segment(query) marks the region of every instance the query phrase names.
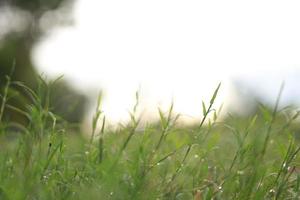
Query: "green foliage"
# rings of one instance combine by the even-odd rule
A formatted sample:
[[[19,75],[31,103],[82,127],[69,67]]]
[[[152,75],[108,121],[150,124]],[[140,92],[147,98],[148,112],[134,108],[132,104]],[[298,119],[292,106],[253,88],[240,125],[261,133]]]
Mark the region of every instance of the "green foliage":
[[[58,8],[68,2],[73,2],[66,0],[10,0],[3,3],[0,2],[0,6],[6,6],[16,7],[19,9],[12,9],[11,12],[26,12],[30,16],[22,29],[18,32],[13,31],[6,35],[0,38],[0,91],[6,87],[6,76],[10,76],[11,81],[20,81],[24,83],[36,92],[42,84],[36,79],[37,75],[32,59],[31,51],[34,46],[40,40],[44,33],[38,25],[42,16],[49,10],[56,11],[56,14],[60,14]],[[85,104],[86,98],[73,89],[65,81],[60,81],[53,85],[49,89],[44,89],[45,92],[51,92],[51,99],[48,100],[54,108],[52,110],[68,121],[73,122],[79,122],[82,120],[85,109]],[[15,96],[17,98],[10,98],[8,108],[4,114],[9,117],[12,121],[24,124],[27,119],[20,111],[27,109],[26,106],[29,102],[12,86],[8,92],[9,97]],[[52,24],[56,25],[57,23],[54,18]],[[66,8],[62,14],[67,15]],[[51,26],[46,28],[50,29],[54,27]],[[18,19],[9,19],[13,21]],[[2,20],[6,20],[5,16]],[[11,69],[13,65],[14,70]]]
[[[166,112],[161,109],[158,110],[159,123],[149,123],[144,127],[139,126],[140,118],[136,112],[139,98],[137,94],[137,102],[130,114],[131,120],[128,124],[115,129],[108,128],[101,107],[101,95],[99,95],[98,103],[93,120],[91,124],[92,132],[90,139],[83,137],[79,134],[74,135],[60,117],[52,112],[50,102],[46,99],[52,99],[47,91],[54,82],[47,84],[43,83],[38,93],[19,82],[13,82],[8,77],[6,90],[2,93],[1,97],[8,97],[9,88],[13,85],[18,85],[27,93],[31,100],[22,112],[27,116],[29,123],[25,125],[19,125],[0,118],[1,129],[0,142],[1,147],[0,156],[0,199],[143,199],[299,199],[300,178],[299,173],[299,160],[298,156],[300,148],[296,133],[299,129],[294,123],[300,113],[288,108],[278,110],[277,106],[271,111],[264,106],[255,115],[243,118],[230,115],[224,119],[219,119],[220,112],[214,108],[214,102],[220,87],[218,86],[206,109],[203,101],[203,118],[198,125],[190,126],[180,126],[176,123],[179,117],[174,112],[174,103]],[[3,101],[0,111],[7,109],[7,101]]]
[[[12,1],[14,6],[16,6],[22,9],[27,10],[31,12],[44,12],[48,10],[53,10],[58,8],[63,0],[16,0]]]

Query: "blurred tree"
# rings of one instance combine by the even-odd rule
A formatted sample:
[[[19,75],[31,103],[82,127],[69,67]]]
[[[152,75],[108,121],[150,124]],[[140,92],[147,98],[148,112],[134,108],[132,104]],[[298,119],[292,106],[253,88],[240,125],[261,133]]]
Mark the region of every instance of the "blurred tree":
[[[9,75],[12,69],[12,66],[15,61],[15,68],[11,78],[13,80],[21,81],[31,88],[36,89],[38,84],[37,79],[37,73],[31,58],[31,51],[35,44],[52,29],[60,25],[65,25],[70,23],[70,12],[72,9],[72,1],[66,0],[2,0],[0,3],[0,85],[3,90],[6,80],[5,76]],[[63,81],[60,82],[52,92],[54,97],[51,98],[54,111],[63,114],[64,119],[74,122],[78,122],[82,120],[84,108],[85,97],[74,90]],[[20,101],[14,99],[13,103],[19,107],[24,107]],[[17,120],[19,120],[15,113],[7,113]]]

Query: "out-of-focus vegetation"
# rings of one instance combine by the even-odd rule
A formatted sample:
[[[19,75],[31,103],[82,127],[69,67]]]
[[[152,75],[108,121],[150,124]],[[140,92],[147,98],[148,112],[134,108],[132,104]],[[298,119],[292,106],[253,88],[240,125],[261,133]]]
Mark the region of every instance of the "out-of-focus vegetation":
[[[149,123],[144,127],[139,126],[140,118],[136,113],[138,102],[131,112],[131,121],[127,124],[116,129],[109,129],[105,120],[105,116],[101,109],[101,96],[99,99],[95,114],[91,123],[92,131],[90,139],[78,135],[70,134],[67,123],[50,110],[48,90],[52,83],[37,93],[18,82],[17,83],[27,93],[26,98],[30,99],[25,110],[21,111],[14,108],[28,119],[28,124],[24,125],[13,123],[2,116],[9,103],[8,96],[9,87],[16,83],[10,81],[1,93],[2,101],[0,108],[0,144],[0,199],[136,199],[299,199],[300,193],[300,165],[298,156],[300,149],[297,121],[299,112],[289,107],[279,109],[277,100],[275,108],[270,109],[260,104],[257,112],[250,116],[242,118],[230,115],[223,120],[219,119],[221,110],[215,108],[214,104],[219,88],[214,93],[209,101],[203,103],[203,118],[197,125],[187,127],[177,125],[176,121],[181,117],[173,112],[173,105],[166,111],[158,110],[159,123]]]
[[[12,1],[0,1],[0,17],[3,24],[0,24],[0,87],[4,88],[7,80],[7,76],[10,76],[11,81],[21,81],[32,89],[37,92],[38,88],[41,84],[39,84],[40,80],[37,79],[37,73],[31,58],[31,51],[35,44],[40,40],[52,29],[60,25],[65,25],[71,22],[69,14],[71,10],[72,2],[67,0],[46,0],[42,1],[38,0],[14,0]],[[69,121],[74,122],[80,122],[84,115],[81,113],[84,112],[86,98],[73,89],[64,81],[60,81],[52,86],[52,97],[50,101],[53,106],[53,110]],[[12,105],[24,108],[26,106],[26,102],[21,101],[21,96],[19,99],[15,98],[10,102]],[[11,110],[6,111],[9,116],[13,116],[13,120],[20,122],[20,121],[24,121],[20,115]],[[16,88],[12,86],[10,93],[17,95]]]

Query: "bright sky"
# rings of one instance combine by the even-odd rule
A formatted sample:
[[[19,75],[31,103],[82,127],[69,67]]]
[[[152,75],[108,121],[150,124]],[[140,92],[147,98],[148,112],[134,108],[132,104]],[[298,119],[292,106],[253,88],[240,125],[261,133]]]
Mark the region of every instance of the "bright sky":
[[[54,31],[50,36],[35,49],[35,59],[40,71],[55,76],[63,74],[70,80],[82,91],[93,89],[105,89],[104,111],[110,120],[115,121],[128,118],[127,112],[134,103],[134,92],[140,88],[142,98],[141,102],[142,106],[147,108],[148,113],[157,113],[157,106],[167,107],[174,98],[176,111],[192,117],[200,117],[201,109],[201,100],[209,100],[210,96],[218,82],[222,81],[223,87],[220,101],[226,101],[230,95],[230,81],[233,76],[249,82],[257,80],[255,75],[261,72],[277,74],[270,77],[260,75],[258,83],[268,80],[271,87],[275,81],[278,86],[282,79],[290,76],[281,74],[288,68],[291,73],[299,69],[300,59],[300,1],[254,0],[250,1],[232,0],[225,1],[177,0],[153,0],[149,1],[139,0],[111,0],[107,1],[97,0],[78,0],[74,10],[75,26]],[[265,90],[271,89],[265,86]]]

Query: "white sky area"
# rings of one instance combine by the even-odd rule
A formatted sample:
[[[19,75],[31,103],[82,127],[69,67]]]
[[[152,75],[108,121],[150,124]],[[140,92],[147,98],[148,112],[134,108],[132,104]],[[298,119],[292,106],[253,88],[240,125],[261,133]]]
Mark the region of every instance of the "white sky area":
[[[104,89],[105,99],[103,108],[110,121],[128,120],[128,112],[135,103],[135,91],[140,90],[142,110],[149,115],[153,114],[157,115],[157,105],[166,108],[173,99],[175,104],[175,110],[192,119],[198,118],[201,114],[201,100],[209,101],[210,97],[219,81],[223,83],[219,103],[228,101],[231,95],[230,82],[233,78],[273,98],[276,94],[283,79],[287,82],[289,93],[293,93],[297,78],[289,79],[300,67],[300,1],[273,1],[255,0],[250,1],[232,0],[225,1],[175,0],[153,0],[149,1],[137,0],[111,0],[107,1],[97,0],[77,0],[74,12],[75,22],[74,26],[53,31],[46,40],[41,42],[34,51],[34,58],[40,71],[54,77],[63,74],[82,92]]]

